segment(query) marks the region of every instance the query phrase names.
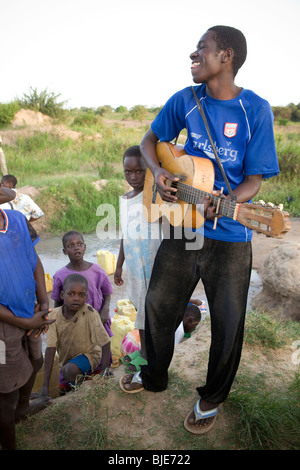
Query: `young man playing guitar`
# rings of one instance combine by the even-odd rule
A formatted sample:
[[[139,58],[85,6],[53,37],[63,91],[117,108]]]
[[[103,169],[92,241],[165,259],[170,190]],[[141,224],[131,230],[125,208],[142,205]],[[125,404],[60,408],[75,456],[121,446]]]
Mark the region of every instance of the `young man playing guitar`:
[[[121,389],[131,394],[145,389],[157,392],[166,390],[168,382],[168,369],[173,353],[175,331],[181,321],[187,304],[200,278],[203,283],[209,305],[212,336],[206,384],[197,388],[200,398],[185,420],[185,426],[191,433],[200,434],[206,432],[213,426],[220,404],[224,402],[229,392],[238,368],[242,348],[244,324],[252,261],[251,242],[252,231],[235,220],[219,216],[215,226],[216,210],[209,198],[204,199],[204,243],[200,250],[187,249],[185,236],[180,239],[171,236],[163,240],[156,258],[146,299],[146,341],[148,365],[142,367],[140,374],[123,376],[120,381]],[[273,132],[273,115],[269,103],[251,91],[238,87],[235,83],[235,77],[246,58],[247,50],[246,41],[243,34],[234,28],[223,26],[216,26],[209,29],[201,38],[195,51],[190,56],[192,63],[191,70],[197,96],[201,102],[217,151],[229,183],[237,202],[247,202],[259,192],[262,178],[268,178],[278,174],[279,170]],[[218,195],[222,189],[226,199],[231,197],[209,142],[208,135],[191,89],[189,86],[172,96],[155,119],[141,142],[141,150],[144,158],[153,175],[157,190],[164,201],[173,203],[177,201],[175,188],[166,185],[166,180],[177,181],[176,177],[160,166],[156,152],[157,141],[168,142],[176,138],[183,128],[187,129],[186,154],[210,159],[214,165],[215,179],[213,195]]]

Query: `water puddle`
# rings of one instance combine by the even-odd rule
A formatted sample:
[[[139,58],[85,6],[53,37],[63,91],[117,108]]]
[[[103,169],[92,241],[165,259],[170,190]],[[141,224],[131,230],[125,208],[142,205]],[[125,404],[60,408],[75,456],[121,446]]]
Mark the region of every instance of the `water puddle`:
[[[36,250],[40,258],[44,268],[45,273],[49,273],[52,278],[57,270],[68,264],[69,258],[62,252],[62,237],[54,236],[52,237],[41,238],[36,247]],[[84,239],[86,246],[86,252],[84,258],[87,261],[97,263],[97,251],[102,250],[109,251],[114,254],[118,255],[119,250],[120,240],[114,237],[112,233],[107,233],[107,238],[102,240],[98,238],[96,233],[84,234]]]
[[[36,250],[43,264],[45,273],[49,273],[52,278],[57,270],[66,265],[69,261],[68,257],[62,253],[62,241],[61,237],[53,236],[54,237],[41,238],[40,242],[37,245]],[[84,258],[90,262],[97,263],[97,251],[102,250],[109,251],[114,254],[118,255],[120,243],[120,239],[114,235],[116,234],[107,232],[107,238],[103,239],[99,239],[96,233],[84,234],[84,239],[86,246],[86,252]],[[252,270],[248,298],[248,309],[251,309],[251,301],[253,297],[257,295],[262,288],[262,281],[260,275],[256,270]]]

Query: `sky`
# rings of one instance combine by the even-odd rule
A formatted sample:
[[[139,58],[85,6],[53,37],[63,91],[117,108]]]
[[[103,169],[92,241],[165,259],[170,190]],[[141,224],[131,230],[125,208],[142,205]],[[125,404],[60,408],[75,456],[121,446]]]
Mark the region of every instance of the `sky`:
[[[132,107],[136,105],[151,107],[163,105],[173,93],[192,84],[189,54],[194,51],[200,38],[209,27],[220,24],[232,26],[241,30],[246,36],[248,47],[247,60],[236,76],[236,85],[252,90],[269,101],[272,106],[283,106],[300,103],[300,78],[299,38],[300,0],[163,0],[0,0],[1,77],[0,102],[7,103],[28,93],[31,88],[59,95],[57,101],[64,101],[66,108],[86,106],[96,108],[103,105]]]

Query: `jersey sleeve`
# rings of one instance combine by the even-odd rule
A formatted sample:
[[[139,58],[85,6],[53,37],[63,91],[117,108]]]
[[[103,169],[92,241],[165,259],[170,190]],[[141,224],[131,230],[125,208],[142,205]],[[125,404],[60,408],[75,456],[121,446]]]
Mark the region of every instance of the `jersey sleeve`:
[[[151,128],[154,133],[159,139],[161,141],[171,141],[177,137],[182,130],[186,127],[184,105],[184,96],[182,92],[178,92],[171,96],[162,109],[151,124]]]
[[[266,102],[261,108],[256,119],[250,140],[247,146],[244,164],[244,171],[245,175],[257,175],[261,174],[263,178],[269,178],[279,174],[279,168],[275,144],[273,125],[274,118],[272,110],[269,104]]]

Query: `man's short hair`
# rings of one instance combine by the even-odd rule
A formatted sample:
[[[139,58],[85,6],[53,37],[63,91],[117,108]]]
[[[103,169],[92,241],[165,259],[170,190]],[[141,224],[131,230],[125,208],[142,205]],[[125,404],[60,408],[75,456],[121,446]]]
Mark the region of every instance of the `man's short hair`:
[[[240,68],[246,60],[247,52],[247,46],[246,39],[243,33],[239,30],[235,28],[227,26],[217,25],[219,26],[214,26],[208,29],[208,31],[213,31],[215,34],[215,38],[217,45],[218,50],[225,50],[231,47],[234,53],[232,64],[234,76],[235,76]]]

